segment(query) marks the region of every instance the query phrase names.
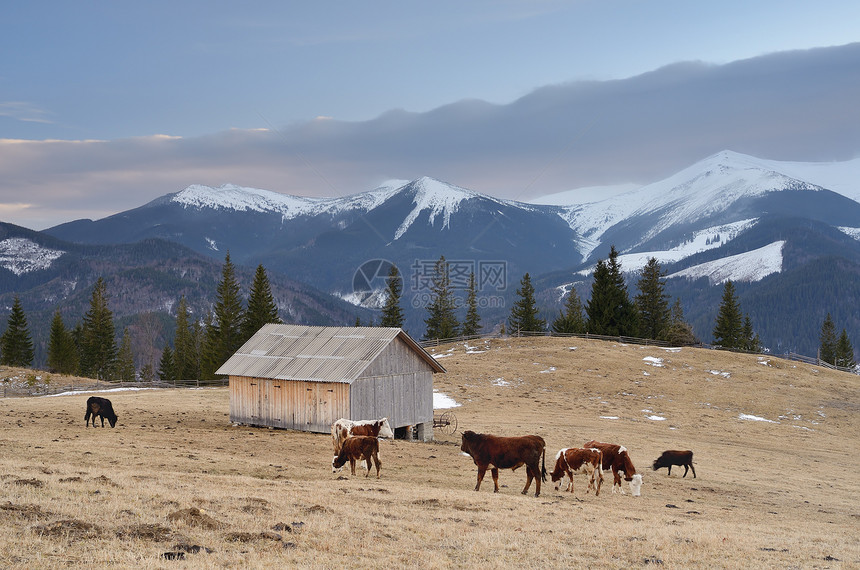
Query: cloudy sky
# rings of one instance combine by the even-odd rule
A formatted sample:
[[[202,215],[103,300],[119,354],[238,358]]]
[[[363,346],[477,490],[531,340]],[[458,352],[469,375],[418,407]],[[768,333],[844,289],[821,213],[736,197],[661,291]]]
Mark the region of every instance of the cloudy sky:
[[[79,3],[59,1],[8,2],[0,25],[0,220],[39,230],[78,218],[101,218],[195,184],[235,184],[306,196],[340,196],[371,189],[389,179],[411,180],[426,175],[488,194],[522,200],[581,187],[655,181],[725,148],[775,160],[814,161],[848,160],[860,155],[860,1],[726,0],[717,3],[682,0],[526,0],[318,2],[264,1],[240,3],[207,0]]]

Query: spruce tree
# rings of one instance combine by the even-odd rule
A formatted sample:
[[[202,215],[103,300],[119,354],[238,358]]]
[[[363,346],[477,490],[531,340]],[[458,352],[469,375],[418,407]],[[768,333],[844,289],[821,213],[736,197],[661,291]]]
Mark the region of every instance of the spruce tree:
[[[428,316],[425,320],[426,328],[424,339],[444,339],[457,337],[459,325],[455,313],[455,303],[450,284],[449,268],[443,254],[435,265],[435,270],[431,286],[431,302],[428,308]]]
[[[477,303],[477,290],[475,274],[471,271],[470,275],[466,301],[467,307],[466,315],[462,325],[461,335],[465,336],[476,336],[480,333],[481,327]]]
[[[612,336],[636,336],[638,332],[638,316],[635,305],[630,301],[618,258],[618,253],[613,244],[607,261],[598,260],[595,270],[591,297],[586,305],[587,328],[590,333]]]
[[[508,329],[511,334],[519,334],[523,332],[544,332],[547,326],[546,321],[538,317],[538,310],[535,299],[535,290],[531,283],[529,273],[525,273],[520,283],[520,288],[516,290],[517,299],[512,308],[508,320]]]
[[[565,302],[564,310],[560,312],[560,316],[553,321],[552,326],[553,332],[559,334],[581,334],[586,332],[586,324],[583,312],[582,304],[575,289],[572,285]]]
[[[211,380],[216,378],[215,371],[221,364],[218,360],[217,346],[218,345],[212,312],[210,311],[205,314],[203,325],[200,332],[200,380]]]
[[[263,265],[261,264],[257,267],[252,284],[248,301],[248,306],[242,322],[242,344],[253,336],[263,325],[273,323],[281,323],[277,306],[272,295],[270,283]]]
[[[745,314],[744,323],[742,331],[742,340],[743,344],[742,348],[747,351],[754,352],[761,352],[761,343],[758,334],[754,332],[751,319],[749,314]]]
[[[123,333],[116,359],[116,371],[113,379],[123,382],[134,382],[136,379],[136,370],[134,361],[134,357],[131,346],[131,341],[128,329],[126,328]]]
[[[856,365],[854,350],[845,328],[843,328],[838,340],[836,348],[836,365],[841,367],[854,368]]]
[[[743,322],[740,308],[732,281],[728,280],[725,284],[721,303],[713,331],[714,344],[727,349],[743,349],[746,343],[743,337]]]
[[[64,324],[59,308],[55,310],[51,325],[47,350],[47,364],[50,370],[54,371],[61,374],[75,374],[78,370],[78,351],[71,331],[67,330]]]
[[[831,364],[835,364],[836,360],[837,346],[838,342],[835,325],[830,313],[828,312],[822,325],[821,329],[820,338],[819,359],[824,362]]]
[[[213,310],[213,322],[207,333],[207,350],[213,374],[245,341],[242,334],[243,310],[240,295],[240,287],[235,275],[235,269],[227,252],[222,272],[222,277],[217,287],[216,300]]]
[[[80,359],[81,369],[84,375],[100,379],[108,379],[114,368],[117,350],[112,312],[108,309],[108,298],[105,280],[100,277],[97,281],[93,289],[89,311],[84,315],[81,333],[81,355]]]
[[[193,380],[199,379],[199,360],[197,344],[193,334],[193,327],[189,325],[189,317],[186,298],[182,296],[177,307],[175,339],[174,360],[178,379]]]
[[[646,265],[642,270],[637,286],[640,292],[634,299],[639,313],[640,334],[643,338],[652,339],[659,339],[670,324],[670,311],[668,301],[669,297],[665,292],[664,273],[656,258],[652,257],[648,261]]]
[[[26,317],[18,297],[16,296],[8,319],[6,331],[0,337],[0,364],[19,367],[30,367],[34,357],[34,349],[28,326]]]
[[[394,327],[399,328],[403,326],[404,320],[404,312],[400,305],[400,301],[402,292],[402,278],[396,266],[392,262],[387,278],[386,299],[382,311],[382,315],[380,323],[380,327]]]
[[[165,345],[162,354],[159,365],[158,374],[159,379],[163,382],[173,383],[175,386],[176,380],[176,369],[173,351],[171,349],[169,345]]]
[[[676,345],[688,345],[699,344],[699,340],[694,333],[691,326],[685,321],[680,299],[676,298],[675,302],[670,312],[670,324],[659,340],[663,340]]]

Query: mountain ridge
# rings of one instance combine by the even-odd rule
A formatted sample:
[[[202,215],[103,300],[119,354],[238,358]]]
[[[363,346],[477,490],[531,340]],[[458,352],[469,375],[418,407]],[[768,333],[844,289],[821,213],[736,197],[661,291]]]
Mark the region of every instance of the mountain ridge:
[[[860,262],[860,203],[844,195],[854,187],[839,178],[853,171],[854,164],[834,163],[837,174],[828,174],[824,165],[789,164],[791,172],[811,171],[840,185],[841,192],[780,172],[779,163],[725,150],[700,161],[659,182],[601,200],[572,206],[528,203],[497,198],[428,177],[406,182],[392,181],[366,192],[333,198],[304,198],[230,185],[214,188],[196,185],[100,220],[81,220],[53,227],[43,234],[72,243],[108,246],[158,239],[180,244],[200,255],[220,260],[228,250],[234,262],[249,268],[261,263],[272,273],[283,275],[345,300],[380,303],[381,295],[355,294],[355,276],[364,263],[385,260],[398,266],[404,279],[403,304],[407,306],[408,329],[421,330],[433,266],[442,254],[459,273],[457,296],[461,296],[470,271],[476,274],[488,329],[504,321],[520,276],[528,271],[544,288],[549,312],[560,309],[557,291],[575,286],[583,299],[587,298],[589,269],[615,245],[624,271],[633,277],[651,256],[657,258],[692,311],[715,311],[712,297],[703,294],[700,280],[735,261],[737,270],[722,274],[704,287],[716,287],[727,278],[748,283],[773,282],[787,268],[803,273],[801,266],[827,254],[818,243],[838,243],[839,256],[851,267]],[[790,229],[807,223],[812,236],[837,235],[800,244]],[[756,270],[750,271],[749,260],[757,254]],[[373,286],[380,290],[385,284],[381,278]],[[26,274],[31,282],[39,271]]]

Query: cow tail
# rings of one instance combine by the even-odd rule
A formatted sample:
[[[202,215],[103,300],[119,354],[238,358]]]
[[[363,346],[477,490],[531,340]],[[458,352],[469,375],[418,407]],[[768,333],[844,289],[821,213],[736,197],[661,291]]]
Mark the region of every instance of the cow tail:
[[[545,445],[543,450],[542,457],[542,468],[541,477],[543,482],[547,482],[547,472],[545,464],[545,460],[546,450]]]

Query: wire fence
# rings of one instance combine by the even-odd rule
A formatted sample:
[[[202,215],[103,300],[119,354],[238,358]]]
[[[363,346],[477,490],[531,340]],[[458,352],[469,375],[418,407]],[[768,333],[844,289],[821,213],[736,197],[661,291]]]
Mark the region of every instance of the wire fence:
[[[228,379],[202,380],[191,379],[172,382],[166,382],[159,380],[144,380],[129,382],[118,382],[81,378],[75,378],[71,380],[67,376],[62,376],[62,382],[56,382],[52,374],[44,371],[32,370],[24,374],[6,374],[0,378],[0,394],[4,398],[12,397],[51,396],[70,393],[80,393],[120,390],[221,387],[228,385]]]
[[[757,352],[738,349],[730,349],[719,346],[704,343],[684,344],[671,343],[659,340],[624,336],[613,336],[584,333],[557,333],[549,331],[542,332],[522,331],[516,334],[510,335],[495,334],[483,335],[463,336],[445,339],[430,339],[418,342],[424,349],[451,343],[479,340],[518,337],[539,337],[544,336],[588,339],[617,342],[623,344],[631,344],[669,348],[685,347],[700,348],[712,350],[722,350],[739,353],[764,355],[794,361],[798,361],[824,368],[860,375],[860,366],[849,367],[833,365],[816,357],[811,357],[793,353],[785,353]]]
[[[149,389],[224,387],[230,382],[227,377],[211,380],[190,379],[167,382],[159,380],[144,380],[129,382],[115,382],[81,378],[77,381],[68,382],[68,377],[63,376],[63,383],[54,382],[50,373],[31,369],[24,374],[7,374],[0,378],[0,395],[4,398],[11,397],[48,396],[69,393],[83,393],[93,391]],[[418,342],[424,349],[452,343],[518,337],[539,337],[543,336],[587,339],[668,348],[676,348],[680,345],[659,340],[624,336],[612,336],[583,333],[523,332],[513,335],[491,334],[483,335],[461,336],[444,339],[431,339]],[[793,353],[765,353],[723,348],[719,346],[701,343],[679,346],[717,350],[729,350],[733,352],[764,355],[860,375],[860,366],[848,367],[834,365],[816,358]]]

